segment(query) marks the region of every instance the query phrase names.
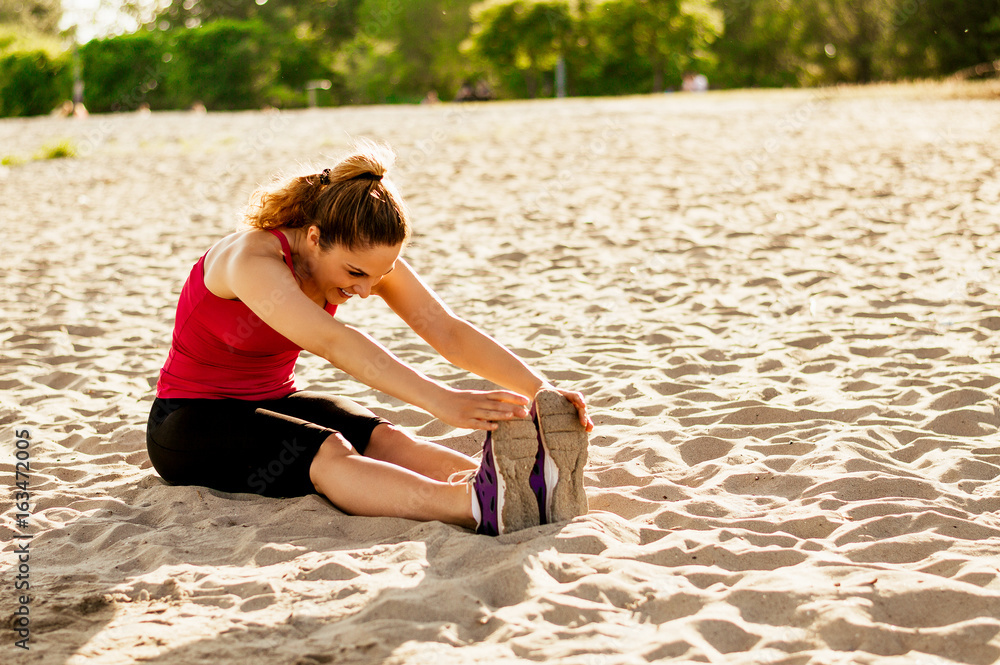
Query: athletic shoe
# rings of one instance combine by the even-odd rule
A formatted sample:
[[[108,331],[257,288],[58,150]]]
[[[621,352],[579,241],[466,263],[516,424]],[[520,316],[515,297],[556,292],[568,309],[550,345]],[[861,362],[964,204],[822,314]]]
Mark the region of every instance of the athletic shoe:
[[[546,508],[548,493],[545,478],[546,461],[550,458],[546,455],[539,428],[536,403],[532,403],[529,413],[529,417],[532,421],[535,429],[537,444],[537,449],[535,461],[529,476],[529,484],[536,498],[541,524],[548,524]]]
[[[481,513],[477,533],[488,535],[497,535],[539,525],[540,521],[538,501],[530,485],[529,478],[537,457],[538,439],[534,423],[529,419],[517,419],[509,421],[500,421],[496,430],[488,433],[484,444],[481,464],[472,482]]]
[[[557,391],[543,390],[536,395],[534,407],[538,437],[537,465],[536,475],[540,472],[544,480],[544,494],[536,494],[536,499],[542,507],[541,516],[543,523],[552,523],[568,521],[588,512],[588,502],[584,486],[584,471],[587,460],[588,437],[585,427],[580,423],[577,408]]]

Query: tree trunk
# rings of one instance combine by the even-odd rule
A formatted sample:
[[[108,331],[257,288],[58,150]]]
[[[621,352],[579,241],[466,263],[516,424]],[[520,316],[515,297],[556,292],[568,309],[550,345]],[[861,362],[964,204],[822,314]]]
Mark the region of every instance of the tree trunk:
[[[522,71],[524,78],[528,97],[534,99],[537,95],[538,82],[536,72],[532,69]]]

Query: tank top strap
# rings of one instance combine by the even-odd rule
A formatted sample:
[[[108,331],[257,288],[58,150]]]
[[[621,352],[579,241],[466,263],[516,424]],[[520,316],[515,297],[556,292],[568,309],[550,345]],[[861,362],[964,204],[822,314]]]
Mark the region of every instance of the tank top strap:
[[[294,270],[290,245],[285,235],[281,231],[274,229],[270,229],[269,231],[278,238],[281,244],[285,260],[286,263],[294,275]]]

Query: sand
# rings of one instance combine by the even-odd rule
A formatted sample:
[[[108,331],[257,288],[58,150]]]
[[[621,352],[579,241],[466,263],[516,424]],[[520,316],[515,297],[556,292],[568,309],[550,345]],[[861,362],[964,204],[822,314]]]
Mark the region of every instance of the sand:
[[[992,663],[1000,659],[1000,220],[1000,101],[793,91],[281,112],[93,116],[85,120],[0,120],[0,155],[29,157],[50,141],[69,138],[81,150],[78,158],[32,161],[0,170],[3,263],[0,333],[0,478],[4,482],[0,608],[6,626],[17,611],[15,535],[30,538],[30,651],[3,630],[2,663],[295,663],[497,663],[521,661],[593,665],[663,662],[756,663]],[[586,479],[592,513],[574,521],[491,538],[439,523],[345,516],[319,496],[280,500],[166,485],[152,472],[144,448],[144,426],[156,374],[166,354],[177,293],[193,262],[233,226],[251,189],[275,170],[341,153],[353,136],[389,141],[399,153],[396,176],[411,206],[417,234],[406,255],[457,312],[485,328],[556,382],[587,394],[595,420]],[[299,387],[347,394],[427,438],[474,454],[483,439],[366,388],[310,355],[298,367]],[[341,318],[362,327],[418,368],[457,387],[487,387],[442,360],[373,299],[342,308]],[[30,430],[30,519],[19,529],[11,505],[17,431]]]

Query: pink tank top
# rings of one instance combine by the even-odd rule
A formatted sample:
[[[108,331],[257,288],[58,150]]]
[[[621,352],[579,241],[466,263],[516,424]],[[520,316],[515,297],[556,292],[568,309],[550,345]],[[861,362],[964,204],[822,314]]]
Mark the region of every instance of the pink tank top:
[[[156,396],[162,398],[194,398],[260,400],[281,398],[296,391],[293,370],[301,348],[268,326],[241,301],[224,299],[210,292],[204,284],[204,254],[194,266],[180,293],[171,347],[157,383]],[[281,242],[286,263],[294,272],[289,242],[280,231],[270,230]],[[337,305],[327,304],[325,310],[332,315],[336,313]]]

